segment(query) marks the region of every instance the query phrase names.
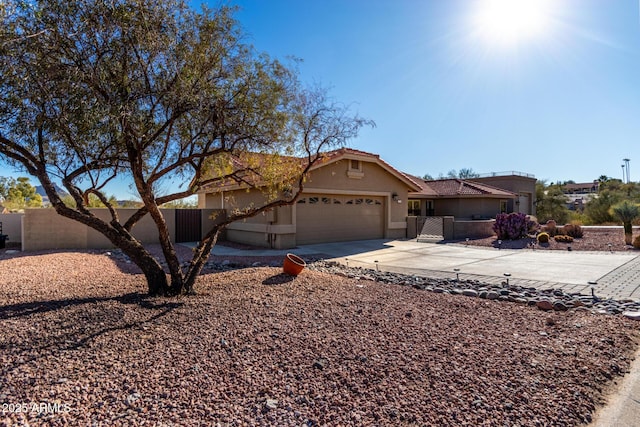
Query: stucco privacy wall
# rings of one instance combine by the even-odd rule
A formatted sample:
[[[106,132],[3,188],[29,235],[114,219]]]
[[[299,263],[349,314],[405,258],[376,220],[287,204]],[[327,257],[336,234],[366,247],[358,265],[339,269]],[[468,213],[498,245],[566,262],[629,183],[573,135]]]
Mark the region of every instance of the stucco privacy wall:
[[[0,221],[2,224],[2,234],[9,236],[9,242],[20,242],[22,238],[22,229],[21,225],[23,214],[19,213],[11,213],[7,214],[0,214]]]
[[[89,227],[59,215],[52,209],[27,209],[24,214],[0,214],[0,221],[3,221],[3,233],[9,235],[9,240],[15,242],[22,242],[22,251],[30,251],[53,249],[99,249],[112,248],[113,246],[106,237]],[[143,243],[158,243],[158,232],[154,223],[150,216],[146,216],[133,228],[133,235]],[[225,212],[214,209],[200,209],[202,237],[217,223],[225,219]],[[175,209],[161,209],[166,220],[171,240],[175,243]],[[137,209],[118,209],[121,221],[126,221]],[[94,214],[102,219],[109,219],[109,214],[106,209],[90,209]],[[11,226],[4,229],[5,222]]]
[[[443,216],[443,237],[446,241],[451,239],[460,240],[467,238],[484,238],[494,236],[493,225],[496,220],[463,220],[457,219],[451,216]],[[409,216],[407,219],[407,238],[416,238],[420,231],[426,217]]]
[[[27,209],[25,212],[22,247],[24,251],[29,251],[51,249],[93,249],[114,247],[112,243],[100,233],[83,224],[59,215],[52,209]],[[152,219],[147,215],[133,228],[133,235],[139,240],[146,243],[158,243],[158,234]],[[175,240],[175,210],[162,210],[169,229],[171,240]],[[111,219],[108,209],[91,209],[92,213],[101,219],[106,220]],[[118,213],[122,222],[126,221],[137,209],[119,209]]]

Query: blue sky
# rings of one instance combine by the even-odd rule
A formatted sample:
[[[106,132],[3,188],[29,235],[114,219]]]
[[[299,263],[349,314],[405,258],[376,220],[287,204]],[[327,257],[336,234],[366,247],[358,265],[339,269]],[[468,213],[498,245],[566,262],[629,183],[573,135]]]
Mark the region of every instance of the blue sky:
[[[622,158],[630,158],[630,180],[640,181],[640,0],[508,0],[422,0],[228,0],[240,8],[236,15],[255,48],[281,60],[291,56],[304,60],[299,66],[301,80],[326,86],[335,99],[351,105],[353,111],[376,122],[376,128],[363,130],[358,138],[350,142],[350,147],[375,153],[401,171],[417,175],[429,174],[436,177],[453,169],[470,168],[479,173],[516,170],[550,182],[569,180],[587,182],[604,175],[622,179]],[[133,198],[131,193],[123,184],[108,190],[120,198]],[[221,0],[212,0],[208,6],[215,7]]]
[[[519,15],[518,9],[504,12],[499,8],[511,7],[496,0],[310,0],[240,0],[232,2],[241,8],[237,15],[256,48],[281,59],[291,55],[304,59],[300,67],[302,80],[327,85],[336,99],[351,104],[354,111],[377,122],[376,128],[363,130],[351,147],[375,153],[400,170],[417,175],[430,174],[435,177],[452,169],[471,168],[478,173],[513,170],[529,173],[553,183],[559,180],[590,181],[604,175],[622,179],[622,158],[630,158],[630,180],[639,181],[640,165],[640,17],[638,0],[539,0],[532,2],[545,7],[537,11],[530,1],[509,0],[531,9]],[[527,27],[537,18],[537,28]]]

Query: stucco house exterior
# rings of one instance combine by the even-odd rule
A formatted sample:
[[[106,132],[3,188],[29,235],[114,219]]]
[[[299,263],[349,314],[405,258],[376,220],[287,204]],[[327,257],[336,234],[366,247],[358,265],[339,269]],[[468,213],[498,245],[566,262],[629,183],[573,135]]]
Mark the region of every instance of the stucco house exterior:
[[[354,149],[343,148],[326,154],[325,160],[312,168],[305,183],[304,190],[295,204],[274,209],[270,212],[231,224],[227,227],[225,238],[230,241],[274,248],[290,248],[303,244],[385,238],[394,239],[407,237],[407,218],[411,216],[450,216],[469,219],[494,218],[497,213],[512,210],[519,193],[483,183],[457,179],[428,181],[399,171],[383,160],[378,155]],[[198,208],[232,210],[263,202],[263,194],[256,190],[249,191],[235,184],[220,186],[202,190],[198,195]],[[529,188],[535,196],[535,178]]]
[[[406,234],[407,198],[410,191],[420,191],[419,184],[384,161],[378,155],[345,148],[328,153],[325,160],[312,168],[306,181],[303,193],[295,204],[277,208],[269,213],[231,224],[226,228],[226,238],[231,241],[275,248],[289,248],[301,244],[383,238],[404,238]],[[262,202],[262,194],[258,191],[247,191],[239,187],[230,186],[213,191],[204,189],[199,195],[199,208],[226,209],[241,208],[250,204]]]

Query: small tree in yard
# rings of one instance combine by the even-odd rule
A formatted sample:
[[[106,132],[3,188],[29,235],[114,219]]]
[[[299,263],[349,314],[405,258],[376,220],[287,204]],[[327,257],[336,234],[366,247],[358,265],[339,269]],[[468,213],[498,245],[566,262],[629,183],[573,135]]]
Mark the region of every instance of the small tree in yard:
[[[243,36],[230,8],[193,12],[180,0],[150,2],[142,0],[85,1],[43,0],[28,2],[9,0],[0,6],[0,151],[5,160],[38,178],[58,214],[81,222],[103,234],[144,272],[150,295],[169,295],[193,291],[195,281],[216,242],[219,232],[228,224],[282,205],[294,203],[303,187],[305,175],[327,150],[342,145],[370,122],[350,114],[347,107],[330,101],[322,89],[306,90],[300,86],[296,71],[240,42]],[[232,213],[205,234],[187,267],[181,267],[159,206],[193,195],[205,185],[211,188],[231,180],[265,192],[265,203]],[[129,218],[121,218],[103,189],[108,182],[121,175],[129,176],[144,205]],[[157,226],[159,239],[170,274],[170,283],[160,264],[131,233],[136,223],[149,214]],[[104,222],[87,208],[96,196],[108,210],[111,218]],[[66,205],[54,185],[59,181],[76,203]],[[183,179],[185,186],[174,192],[162,191],[170,180]]]
[[[640,206],[627,200],[625,200],[611,207],[611,214],[617,219],[623,223],[625,238],[625,245],[632,245],[632,221],[640,216]]]

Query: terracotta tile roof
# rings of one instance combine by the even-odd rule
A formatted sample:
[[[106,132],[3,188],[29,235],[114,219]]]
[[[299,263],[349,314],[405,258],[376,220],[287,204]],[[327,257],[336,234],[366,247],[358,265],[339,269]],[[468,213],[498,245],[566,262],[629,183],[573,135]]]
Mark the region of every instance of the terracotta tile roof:
[[[482,196],[489,197],[497,197],[512,198],[516,196],[515,193],[485,184],[454,178],[450,179],[432,180],[429,181],[421,180],[421,191],[412,194],[415,196],[426,196],[446,198],[461,197],[461,196],[476,197]]]
[[[409,175],[413,180],[414,181],[418,183],[421,189],[419,192],[409,194],[417,194],[435,197],[438,197],[438,194],[435,189],[428,185],[428,181],[426,181],[421,178],[415,176]]]

